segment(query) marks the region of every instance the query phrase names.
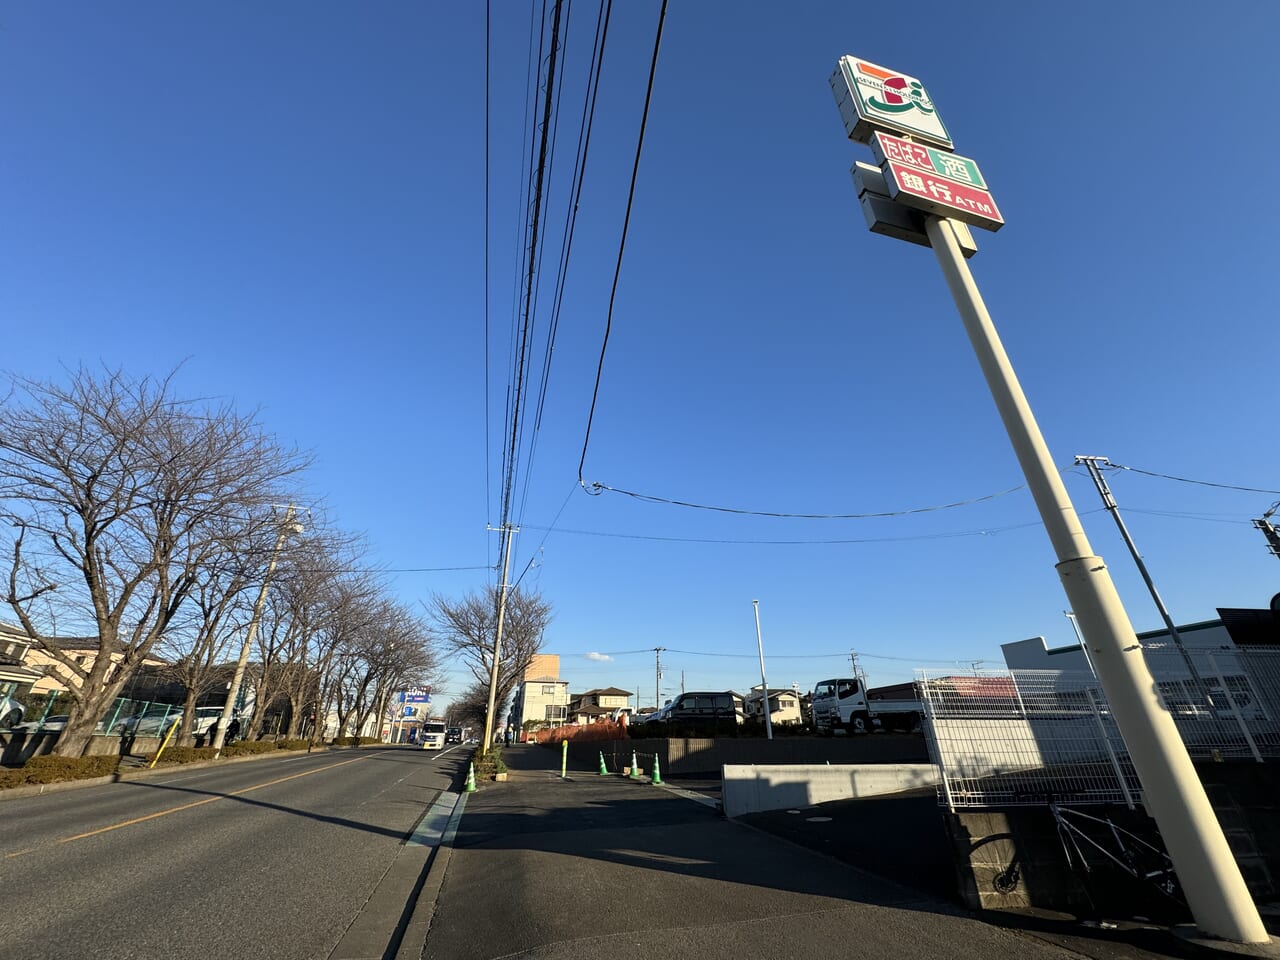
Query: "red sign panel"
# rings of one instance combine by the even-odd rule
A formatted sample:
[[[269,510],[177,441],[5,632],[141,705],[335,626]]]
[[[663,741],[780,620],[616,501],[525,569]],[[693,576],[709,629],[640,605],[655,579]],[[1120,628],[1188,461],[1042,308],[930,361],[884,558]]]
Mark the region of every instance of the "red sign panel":
[[[996,231],[1004,222],[990,192],[930,173],[918,167],[887,158],[883,168],[891,197],[896,201],[939,216],[952,217],[968,224]]]

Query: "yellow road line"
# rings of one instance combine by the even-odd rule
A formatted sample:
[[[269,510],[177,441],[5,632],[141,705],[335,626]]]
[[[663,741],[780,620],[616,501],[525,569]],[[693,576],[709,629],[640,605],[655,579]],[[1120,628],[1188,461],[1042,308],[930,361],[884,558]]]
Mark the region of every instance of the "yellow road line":
[[[346,760],[261,783],[228,793],[202,799],[143,816],[123,821],[80,834],[59,839],[56,843],[65,843],[96,836],[100,834],[197,807],[220,800],[241,795],[263,788],[363,760],[375,754]]]

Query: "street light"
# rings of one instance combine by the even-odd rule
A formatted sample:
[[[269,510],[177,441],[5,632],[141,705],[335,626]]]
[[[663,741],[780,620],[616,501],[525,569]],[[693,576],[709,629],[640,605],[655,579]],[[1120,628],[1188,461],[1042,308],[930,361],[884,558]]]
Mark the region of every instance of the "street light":
[[[237,665],[218,724],[213,744],[215,758],[219,757],[225,741],[226,732],[242,685],[251,648],[257,633],[268,591],[271,577],[276,567],[286,537],[289,533],[300,534],[305,528],[295,520],[295,506],[290,504],[280,525],[275,545],[254,607],[252,619],[239,655]]]
[[[765,663],[763,653],[762,640],[758,607],[759,599],[752,600],[755,619],[762,684],[762,705],[765,722],[766,738],[772,741],[773,735],[768,688],[765,676]]]

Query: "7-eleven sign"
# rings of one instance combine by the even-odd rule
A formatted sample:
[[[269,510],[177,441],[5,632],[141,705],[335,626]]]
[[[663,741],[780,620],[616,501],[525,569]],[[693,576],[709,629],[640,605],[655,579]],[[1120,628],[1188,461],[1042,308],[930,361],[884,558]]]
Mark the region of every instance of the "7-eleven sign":
[[[917,140],[948,150],[952,149],[953,143],[937,112],[932,100],[922,83],[915,78],[871,63],[852,56],[844,56],[840,60],[830,82],[850,139],[865,143],[869,141],[873,132],[878,130],[907,135]]]

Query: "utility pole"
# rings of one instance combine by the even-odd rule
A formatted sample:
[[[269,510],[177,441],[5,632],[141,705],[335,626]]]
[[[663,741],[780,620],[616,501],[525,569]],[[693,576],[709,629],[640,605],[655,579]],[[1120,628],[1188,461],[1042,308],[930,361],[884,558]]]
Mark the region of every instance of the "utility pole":
[[[1099,493],[1105,508],[1111,513],[1126,545],[1170,634],[1171,640],[1184,661],[1197,693],[1202,697],[1216,716],[1216,710],[1211,696],[1191,657],[1184,646],[1182,639],[1172,619],[1118,510],[1118,505],[1101,471],[1101,465],[1111,465],[1106,456],[1083,456],[1077,455],[1074,463],[1085,465]]]
[[[662,677],[660,654],[667,648],[655,647],[655,704],[658,709],[661,709],[660,684]]]
[[[865,672],[860,665],[856,651],[851,649],[850,653],[850,657],[853,674],[853,678],[861,684],[862,691],[865,693],[867,688],[867,682]]]
[[[1280,559],[1280,534],[1271,522],[1271,518],[1280,506],[1280,501],[1276,501],[1262,517],[1253,521],[1254,526],[1262,532],[1267,541],[1270,552]]]
[[[496,706],[495,702],[499,676],[503,631],[508,590],[508,579],[513,537],[518,530],[508,525],[501,527],[503,535],[503,567],[499,590],[499,598],[493,655],[482,746],[482,753],[488,753],[492,747],[493,727],[493,717]]]
[[[295,505],[290,504],[279,526],[277,538],[253,610],[252,618],[245,636],[231,683],[229,687],[212,745],[215,759],[219,757],[225,742],[226,733],[236,707],[246,671],[248,658],[258,631],[269,588],[271,578],[276,568],[287,534],[302,532],[302,525],[295,521]],[[257,709],[265,709],[266,705],[262,704]]]

